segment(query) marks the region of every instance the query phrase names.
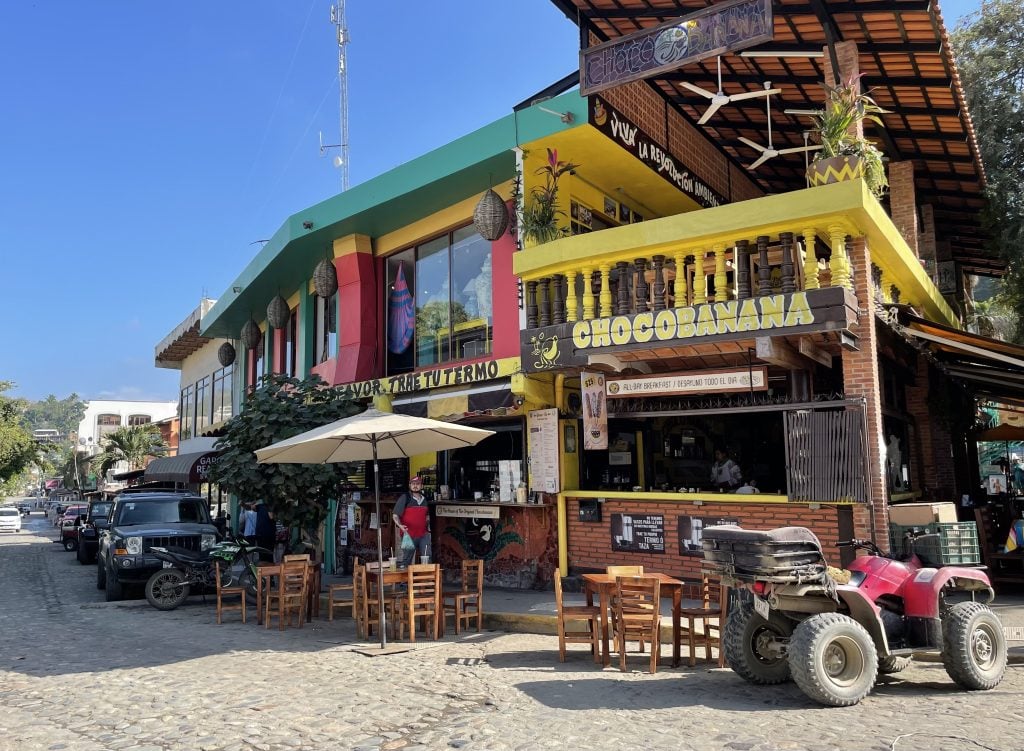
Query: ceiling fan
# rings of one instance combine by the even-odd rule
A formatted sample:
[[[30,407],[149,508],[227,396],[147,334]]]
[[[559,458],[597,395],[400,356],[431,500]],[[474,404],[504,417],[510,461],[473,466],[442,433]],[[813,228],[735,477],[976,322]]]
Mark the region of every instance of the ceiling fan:
[[[711,100],[711,104],[698,121],[698,124],[704,125],[724,104],[761,96],[767,96],[782,92],[778,89],[772,89],[766,85],[765,90],[739,93],[740,94],[726,95],[723,90],[722,85],[721,56],[717,58],[717,71],[718,87],[717,94],[688,82],[681,82],[682,86]]]
[[[759,157],[746,168],[750,170],[754,170],[766,161],[777,156],[795,153],[815,151],[821,149],[821,145],[808,145],[805,133],[805,146],[780,149],[775,149],[773,145],[770,97],[766,101],[767,124],[768,130],[768,143],[767,147],[744,137],[739,137],[740,141],[761,153]],[[766,91],[770,86],[770,82],[765,82]]]

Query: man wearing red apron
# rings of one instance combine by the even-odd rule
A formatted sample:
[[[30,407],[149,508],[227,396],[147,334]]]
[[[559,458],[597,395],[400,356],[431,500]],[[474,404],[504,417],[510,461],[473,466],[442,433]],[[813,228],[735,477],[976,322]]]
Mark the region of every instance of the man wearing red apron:
[[[393,518],[399,530],[399,547],[402,538],[406,533],[413,539],[414,547],[406,548],[400,547],[401,554],[399,561],[400,565],[407,566],[415,561],[415,556],[430,556],[429,509],[426,498],[422,491],[422,479],[417,476],[410,480],[408,493],[402,495],[394,507]]]

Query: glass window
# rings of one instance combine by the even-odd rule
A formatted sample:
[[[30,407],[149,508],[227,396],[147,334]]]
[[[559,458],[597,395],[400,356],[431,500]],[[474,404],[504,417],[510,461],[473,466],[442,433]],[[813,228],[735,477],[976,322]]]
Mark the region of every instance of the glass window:
[[[152,420],[150,415],[138,414],[129,415],[128,422],[128,426],[136,426],[149,424]]]
[[[260,339],[255,350],[255,361],[254,365],[255,375],[254,387],[259,387],[261,384],[261,380],[265,372],[264,368],[265,354],[265,335],[261,335]]]
[[[297,373],[297,310],[291,310],[285,334],[285,370],[288,375],[292,377],[296,377]]]
[[[102,442],[102,438],[109,433],[113,432],[121,427],[121,419],[120,415],[114,414],[101,414],[97,416],[97,442]]]
[[[181,439],[191,438],[194,433],[194,404],[195,400],[194,387],[191,385],[181,390],[179,410],[180,418],[180,425],[179,434]]]
[[[483,238],[470,227],[455,231],[453,237],[452,260],[452,317],[453,329],[450,339],[451,359],[465,359],[482,356],[490,351],[490,334],[492,323],[492,266],[491,243]]]
[[[316,312],[314,322],[314,328],[315,364],[323,363],[330,358],[336,356],[338,343],[338,306],[339,302],[338,293],[336,292],[327,300],[316,295]]]
[[[195,419],[195,433],[198,435],[201,430],[210,424],[209,417],[210,413],[212,393],[211,392],[211,376],[207,376],[196,383],[195,390],[195,402],[196,406]]]
[[[228,419],[232,416],[232,387],[233,367],[229,366],[214,372],[213,377],[212,411],[211,418],[212,423],[219,423]]]
[[[418,246],[417,250],[415,300],[416,304],[416,367],[423,367],[449,360],[446,335],[450,332],[450,311],[449,248],[448,235]]]
[[[415,304],[411,296],[415,286],[415,249],[410,249],[387,257],[387,280],[386,297],[387,323],[385,343],[387,353],[388,373],[393,374],[411,371],[414,367]]]

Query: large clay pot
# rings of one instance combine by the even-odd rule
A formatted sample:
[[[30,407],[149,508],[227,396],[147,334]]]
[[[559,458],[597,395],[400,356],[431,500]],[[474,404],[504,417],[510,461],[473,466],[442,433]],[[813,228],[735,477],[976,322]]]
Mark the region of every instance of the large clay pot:
[[[839,156],[812,162],[807,170],[807,176],[811,187],[852,180],[864,177],[864,162],[859,156]]]

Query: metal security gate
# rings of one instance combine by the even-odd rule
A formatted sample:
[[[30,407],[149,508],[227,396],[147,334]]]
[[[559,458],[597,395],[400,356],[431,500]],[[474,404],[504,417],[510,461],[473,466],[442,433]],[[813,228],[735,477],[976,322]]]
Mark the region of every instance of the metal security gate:
[[[868,485],[865,443],[865,418],[863,409],[849,404],[829,409],[804,409],[785,412],[788,495],[790,501],[827,502],[866,502]]]

